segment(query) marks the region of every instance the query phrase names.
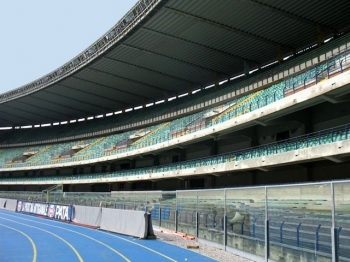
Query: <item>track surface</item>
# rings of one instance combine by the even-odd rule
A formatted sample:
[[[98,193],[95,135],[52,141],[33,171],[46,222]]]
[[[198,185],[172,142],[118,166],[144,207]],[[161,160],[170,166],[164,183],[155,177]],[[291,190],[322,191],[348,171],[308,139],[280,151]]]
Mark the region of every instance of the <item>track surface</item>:
[[[52,220],[45,219],[23,214],[0,210],[0,261],[17,262],[66,261],[99,261],[196,261],[214,261],[214,260],[191,251],[156,240],[142,240],[127,236],[77,226]]]

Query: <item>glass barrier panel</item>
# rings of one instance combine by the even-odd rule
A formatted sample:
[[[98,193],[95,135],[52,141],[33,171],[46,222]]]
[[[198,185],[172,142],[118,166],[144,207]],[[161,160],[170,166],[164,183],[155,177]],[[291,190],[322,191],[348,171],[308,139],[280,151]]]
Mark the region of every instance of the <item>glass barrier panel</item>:
[[[350,261],[350,247],[349,249],[350,243],[350,183],[334,183],[334,189],[335,211],[335,224],[336,232],[335,236],[337,240],[336,243],[336,247],[338,251],[338,261]]]
[[[276,261],[287,258],[292,261],[331,261],[331,227],[332,223],[331,200],[331,193],[330,184],[315,184],[311,185],[303,185],[270,187],[267,188],[268,205],[269,235],[269,258]]]
[[[226,189],[226,203],[227,225],[227,246],[236,249],[262,257],[266,256],[265,255],[265,188],[244,188],[240,189]]]
[[[198,203],[197,207],[198,217],[198,235],[200,239],[202,239],[213,242],[220,245],[224,245],[224,225],[225,205],[224,201],[225,197],[225,193],[224,190],[202,190],[198,192]]]
[[[164,192],[162,193],[162,197],[160,200],[160,205],[159,205],[161,209],[160,216],[161,219],[160,224],[161,227],[169,229],[174,231],[176,230],[175,219],[177,202],[176,199],[176,192],[174,191],[172,192]],[[153,217],[153,212],[152,214],[152,219]],[[158,224],[153,224],[156,225]]]
[[[196,218],[195,216],[197,208],[197,191],[178,191],[177,194],[177,200],[178,220],[177,218],[178,224],[178,231],[184,233],[185,233],[191,236],[195,236],[196,234],[196,223],[195,225]]]

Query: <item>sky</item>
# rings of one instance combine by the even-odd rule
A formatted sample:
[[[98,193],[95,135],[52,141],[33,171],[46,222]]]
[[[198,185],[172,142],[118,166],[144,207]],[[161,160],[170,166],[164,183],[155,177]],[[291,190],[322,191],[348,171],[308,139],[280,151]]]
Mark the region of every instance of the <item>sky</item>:
[[[5,0],[0,2],[0,79],[0,94],[19,87],[39,78],[61,66],[83,51],[116,24],[135,4],[138,0],[103,0],[99,1],[85,0],[61,0],[57,1],[39,0]]]

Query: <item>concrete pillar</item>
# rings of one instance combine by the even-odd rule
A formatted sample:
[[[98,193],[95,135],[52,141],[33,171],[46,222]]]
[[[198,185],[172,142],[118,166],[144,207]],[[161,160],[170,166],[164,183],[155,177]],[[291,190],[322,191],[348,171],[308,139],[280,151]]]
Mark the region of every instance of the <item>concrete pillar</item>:
[[[135,167],[135,159],[131,159],[130,162],[130,169],[134,169]]]
[[[154,161],[153,165],[155,166],[159,165],[160,161],[159,163],[159,155],[154,155],[154,156],[153,160],[154,159],[153,163]]]
[[[212,139],[211,142],[211,155],[213,156],[218,154],[218,142],[216,138],[214,139]]]
[[[192,84],[189,83],[187,88],[188,90],[188,95],[191,96],[192,95],[193,87],[192,89]]]
[[[133,183],[129,182],[127,183],[123,183],[124,187],[123,185],[123,190],[126,191],[131,191],[133,188]]]
[[[179,150],[180,154],[180,161],[185,161],[186,159],[186,149],[182,148],[184,149],[181,149]]]
[[[151,181],[151,189],[153,190],[157,190],[157,185],[155,181]]]
[[[280,65],[283,61],[284,56],[283,51],[283,47],[280,45],[278,45],[278,61]]]
[[[251,185],[256,185],[257,183],[257,171],[256,170],[252,170],[250,171],[251,177]]]
[[[249,62],[245,60],[244,61],[244,75],[247,76],[249,75],[250,68],[249,67]]]
[[[309,181],[314,181],[314,177],[313,172],[312,165],[311,163],[307,163],[305,164],[306,172],[305,170],[306,174],[306,179],[307,183]]]
[[[187,190],[189,187],[189,179],[185,179],[184,182],[184,187],[183,188]]]
[[[216,73],[214,75],[214,81],[215,87],[218,87],[219,85],[219,75],[220,74]]]
[[[252,147],[260,145],[259,144],[258,128],[258,126],[254,126],[252,127],[251,140],[251,145]]]
[[[324,38],[322,30],[322,27],[319,25],[317,25],[317,34],[318,46],[322,46],[324,43]]]

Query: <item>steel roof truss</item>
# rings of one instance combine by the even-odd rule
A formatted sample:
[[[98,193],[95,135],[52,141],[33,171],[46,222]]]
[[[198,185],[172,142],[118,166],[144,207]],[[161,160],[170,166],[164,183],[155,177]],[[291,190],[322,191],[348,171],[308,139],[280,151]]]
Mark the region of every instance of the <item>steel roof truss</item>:
[[[284,47],[289,49],[294,50],[294,47],[288,46],[262,37],[236,28],[234,28],[230,26],[222,24],[200,16],[192,14],[182,11],[176,9],[165,5],[164,9],[172,12],[178,15],[180,15],[194,19],[207,23],[214,26],[219,27],[228,31],[245,36],[246,37],[252,38],[259,41],[267,43],[271,45],[277,46],[280,45]]]
[[[296,15],[269,5],[259,2],[255,0],[237,0],[240,1],[246,2],[259,7],[267,9],[272,12],[277,13],[281,15],[300,22],[311,25],[316,26],[320,26],[331,31],[336,32],[337,30],[329,26],[325,25],[315,22],[303,17],[299,16]]]
[[[200,83],[196,83],[191,81],[192,80],[187,80],[182,78],[158,71],[158,70],[151,69],[141,66],[130,63],[106,56],[104,58],[112,60],[118,62],[134,67],[142,69],[159,74],[163,75],[164,76],[172,78],[183,82],[199,85],[201,85]]]
[[[206,45],[182,38],[175,36],[162,32],[150,28],[146,28],[144,27],[140,29],[156,34],[159,34],[163,36],[181,41],[196,45],[210,50],[224,55],[234,57],[232,58],[238,59],[242,61],[248,61],[255,64],[259,65],[260,63],[256,61],[251,60],[241,56],[229,53],[225,51],[220,50]]]
[[[133,49],[140,50],[147,53],[164,57],[182,63],[208,71],[212,73],[215,73],[223,75],[229,77],[229,74],[225,72],[219,72],[215,70],[195,64],[188,62],[172,57],[166,55],[151,51],[140,48],[129,44],[123,43],[120,45]]]

